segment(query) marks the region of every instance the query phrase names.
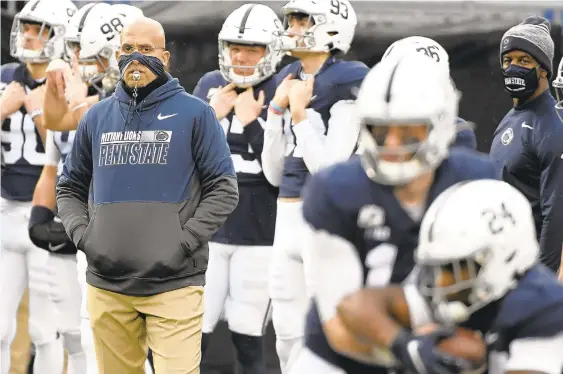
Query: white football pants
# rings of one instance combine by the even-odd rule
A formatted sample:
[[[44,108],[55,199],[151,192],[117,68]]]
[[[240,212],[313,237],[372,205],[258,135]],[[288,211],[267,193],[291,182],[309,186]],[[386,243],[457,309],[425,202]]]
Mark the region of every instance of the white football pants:
[[[81,328],[81,299],[82,301],[81,289],[78,280],[77,259],[77,255],[67,255],[49,254],[48,267],[50,273],[50,296],[55,305],[57,314],[58,328],[63,338],[63,344],[68,354],[69,359],[68,364],[68,374],[89,374],[87,367],[87,357],[82,345]],[[90,366],[96,367],[96,362],[94,357],[94,361],[90,362]]]
[[[305,346],[299,353],[295,361],[291,366],[287,374],[310,374],[314,373],[333,374],[346,374],[343,370],[339,368],[324,360],[311,351]]]
[[[209,260],[204,291],[205,303],[203,322],[203,333],[211,333],[214,329],[221,316],[223,310],[225,307],[225,315],[230,331],[249,336],[263,336],[263,326],[268,323],[267,316],[269,307],[268,280],[268,271],[272,254],[272,247],[266,246],[240,246],[209,242]]]
[[[311,280],[305,265],[309,263],[308,258],[309,251],[305,250],[302,245],[307,227],[302,214],[302,201],[290,202],[278,200],[273,254],[269,274],[269,291],[272,302],[272,320],[276,335],[276,347],[282,373],[287,374],[291,366],[296,359],[303,346],[306,314],[310,305],[310,288]]]
[[[34,364],[34,372],[49,374],[58,374],[62,372],[64,363],[63,342],[58,336],[55,307],[49,296],[49,272],[47,271],[49,254],[45,250],[35,247],[29,238],[28,229],[28,221],[32,203],[6,200],[2,198],[0,202],[1,225],[0,278],[0,374],[8,374],[10,366],[10,346],[15,334],[17,310],[25,289],[29,287],[29,331],[31,339],[36,349],[36,356]]]

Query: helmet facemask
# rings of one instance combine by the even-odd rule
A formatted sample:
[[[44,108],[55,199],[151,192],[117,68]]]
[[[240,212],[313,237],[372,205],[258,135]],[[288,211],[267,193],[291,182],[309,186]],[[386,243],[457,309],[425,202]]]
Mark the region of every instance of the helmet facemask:
[[[244,88],[254,86],[260,83],[270,77],[275,73],[275,67],[272,61],[275,53],[271,44],[269,45],[254,43],[245,43],[242,41],[237,41],[219,40],[219,56],[218,54],[220,71],[227,81],[235,83],[237,87]],[[233,64],[230,55],[230,49],[232,44],[254,46],[259,46],[265,48],[264,55],[255,65],[250,65],[246,66]],[[253,70],[252,75],[241,75],[236,73],[235,69]]]
[[[375,181],[387,185],[404,185],[421,175],[436,168],[447,155],[447,148],[438,146],[439,141],[432,122],[428,120],[412,120],[401,122],[394,121],[393,124],[386,121],[364,119],[361,127],[360,142],[363,148],[362,163],[369,177]],[[393,133],[393,137],[400,140],[400,144],[391,146],[385,144],[390,133]]]
[[[434,315],[440,322],[451,325],[464,322],[475,312],[490,303],[493,299],[487,290],[487,285],[480,275],[482,268],[481,263],[485,263],[491,255],[490,249],[486,248],[477,251],[474,257],[433,263],[419,264],[420,270],[418,281],[418,288],[421,295],[427,299]]]
[[[104,47],[99,53],[93,56],[81,58],[78,60],[83,81],[89,85],[95,88],[98,92],[102,93],[113,90],[120,78],[119,70],[112,66],[111,60],[114,55],[114,51],[108,47]],[[103,66],[103,72],[99,72],[98,66]]]
[[[290,52],[309,51],[317,46],[314,33],[315,29],[319,23],[317,22],[326,22],[326,19],[321,15],[308,14],[297,10],[292,10],[291,12],[286,14],[283,21],[283,30],[277,30],[273,32],[278,41],[276,49],[282,52]],[[291,20],[294,22],[302,22],[306,19],[308,21],[304,24],[311,26],[301,33],[289,32]]]
[[[55,43],[60,36],[65,34],[65,26],[61,25],[52,25],[42,20],[31,17],[23,17],[16,15],[13,21],[10,38],[10,51],[12,56],[26,63],[35,63],[39,64],[48,63],[51,59],[55,58]],[[44,45],[40,50],[25,49],[26,40],[37,40]],[[25,35],[25,25],[35,25],[39,26],[39,32],[33,37]],[[48,30],[47,36],[44,40],[43,36],[46,30]]]

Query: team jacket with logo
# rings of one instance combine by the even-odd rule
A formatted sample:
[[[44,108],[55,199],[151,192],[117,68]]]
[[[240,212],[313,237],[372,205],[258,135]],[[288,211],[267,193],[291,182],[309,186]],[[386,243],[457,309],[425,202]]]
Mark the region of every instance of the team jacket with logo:
[[[497,128],[491,145],[490,156],[493,161],[499,178],[512,185],[525,195],[531,203],[542,254],[541,258],[543,263],[556,272],[560,264],[561,247],[563,240],[563,177],[561,170],[563,151],[563,124],[559,118],[554,107],[556,102],[548,90],[535,99],[515,107],[506,115]]]
[[[168,75],[168,82],[154,90],[141,102],[134,105],[120,83],[112,96],[92,106],[79,124],[72,149],[67,157],[57,188],[57,200],[60,216],[71,239],[86,255],[88,262],[87,282],[95,287],[125,294],[141,296],[160,293],[191,285],[203,285],[208,258],[207,242],[236,206],[238,199],[236,176],[223,130],[208,104],[186,93],[177,80]]]

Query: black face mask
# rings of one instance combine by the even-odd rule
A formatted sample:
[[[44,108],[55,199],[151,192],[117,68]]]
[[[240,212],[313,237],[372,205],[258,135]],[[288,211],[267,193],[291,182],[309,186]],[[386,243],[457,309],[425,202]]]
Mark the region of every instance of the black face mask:
[[[509,93],[511,97],[521,99],[526,99],[533,95],[537,89],[539,84],[539,80],[537,76],[537,67],[530,69],[523,67],[514,65],[510,65],[508,68],[501,70],[504,78],[504,84],[505,90]]]
[[[148,68],[150,70],[158,77],[165,76],[165,71],[164,66],[161,60],[156,57],[152,56],[147,56],[135,51],[134,53],[127,55],[121,55],[119,59],[118,64],[119,69],[122,79],[124,73],[127,68],[133,61],[137,61]]]

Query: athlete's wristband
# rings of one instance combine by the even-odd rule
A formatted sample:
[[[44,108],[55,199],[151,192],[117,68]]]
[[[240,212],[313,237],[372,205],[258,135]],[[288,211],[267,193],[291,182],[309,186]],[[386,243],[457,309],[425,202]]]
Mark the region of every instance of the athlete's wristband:
[[[276,114],[281,115],[286,111],[277,105],[272,101],[270,103],[270,110]]]
[[[43,110],[41,109],[36,109],[31,112],[30,115],[31,120],[33,120],[38,116],[42,115],[43,114]]]
[[[73,112],[74,112],[81,108],[85,107],[89,104],[85,102],[82,103],[77,105],[70,110]]]

